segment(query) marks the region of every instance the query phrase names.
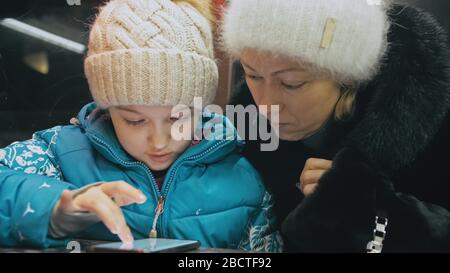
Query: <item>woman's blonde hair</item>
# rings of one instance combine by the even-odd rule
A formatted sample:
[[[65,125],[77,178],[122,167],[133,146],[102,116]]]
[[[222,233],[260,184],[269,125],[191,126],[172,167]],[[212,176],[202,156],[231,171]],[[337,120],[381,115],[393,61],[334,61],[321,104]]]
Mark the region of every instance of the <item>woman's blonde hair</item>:
[[[316,65],[308,63],[303,62],[299,62],[304,69],[312,74],[317,77],[324,78],[329,78],[335,81],[339,85],[340,89],[341,95],[337,102],[335,107],[334,114],[336,120],[345,120],[349,118],[353,113],[355,101],[356,96],[358,88],[358,84],[333,72],[326,69],[321,68]]]
[[[341,96],[338,101],[335,108],[335,113],[334,113],[336,121],[337,120],[345,120],[350,117],[353,113],[355,101],[357,90],[357,85],[353,84],[350,85],[346,84],[340,84],[341,86]]]

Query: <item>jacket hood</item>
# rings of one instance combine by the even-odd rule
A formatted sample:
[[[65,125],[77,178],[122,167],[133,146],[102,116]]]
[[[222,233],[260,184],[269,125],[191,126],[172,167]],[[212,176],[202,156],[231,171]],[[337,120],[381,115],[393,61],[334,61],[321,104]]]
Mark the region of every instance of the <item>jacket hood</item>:
[[[236,129],[226,117],[210,112],[202,112],[202,122],[199,122],[195,132],[203,132],[204,138],[196,145],[190,147],[176,160],[189,160],[199,164],[210,164],[219,161],[237,149],[242,149],[244,142],[239,136]],[[80,126],[95,148],[99,152],[110,161],[118,163],[137,161],[129,155],[122,147],[116,136],[113,125],[107,112],[97,107],[96,103],[92,102],[84,106],[80,111],[78,115]]]

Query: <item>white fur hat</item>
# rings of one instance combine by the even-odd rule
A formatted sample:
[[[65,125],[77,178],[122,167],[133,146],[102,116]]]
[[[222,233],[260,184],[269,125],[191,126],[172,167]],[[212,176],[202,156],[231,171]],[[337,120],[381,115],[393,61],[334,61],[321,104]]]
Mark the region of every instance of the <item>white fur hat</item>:
[[[112,0],[102,8],[93,25],[90,34],[87,57],[85,61],[85,72],[93,98],[99,106],[103,108],[120,105],[175,105],[180,104],[192,106],[194,101],[194,97],[202,97],[204,105],[211,103],[215,96],[218,82],[218,69],[214,59],[212,28],[207,18],[198,8],[209,6],[211,0],[205,0],[198,2],[189,0]]]
[[[329,71],[341,79],[360,81],[371,79],[377,71],[387,47],[387,32],[389,28],[387,13],[388,4],[381,0],[231,0],[224,19],[222,37],[226,50],[232,55],[238,58],[243,49],[250,48],[288,56]]]

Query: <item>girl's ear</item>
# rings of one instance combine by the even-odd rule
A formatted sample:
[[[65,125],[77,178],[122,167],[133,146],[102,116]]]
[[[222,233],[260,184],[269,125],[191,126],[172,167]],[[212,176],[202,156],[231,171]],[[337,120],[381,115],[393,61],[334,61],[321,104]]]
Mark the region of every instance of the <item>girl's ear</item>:
[[[104,114],[106,118],[111,119],[111,115],[110,110],[109,108],[105,110]]]
[[[114,111],[116,107],[114,106],[109,106],[109,107],[104,109],[104,113],[108,115],[111,115],[111,111]]]
[[[99,115],[103,117],[102,118],[109,120],[111,120],[111,117],[110,108],[106,108],[108,109],[102,109],[98,110],[100,111]]]

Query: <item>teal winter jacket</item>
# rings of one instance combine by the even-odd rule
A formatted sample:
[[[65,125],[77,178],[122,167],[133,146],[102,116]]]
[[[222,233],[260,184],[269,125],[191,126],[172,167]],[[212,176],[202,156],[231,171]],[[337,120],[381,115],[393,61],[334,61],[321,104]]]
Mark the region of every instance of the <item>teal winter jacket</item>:
[[[199,144],[189,147],[172,165],[168,171],[161,190],[157,186],[151,170],[144,164],[130,157],[120,145],[115,135],[110,119],[92,103],[85,106],[78,115],[79,125],[59,126],[35,133],[30,140],[13,143],[0,151],[0,246],[64,247],[71,238],[55,239],[48,234],[52,210],[65,189],[73,190],[98,182],[125,181],[147,195],[147,202],[123,207],[122,211],[135,239],[148,238],[155,215],[155,209],[159,198],[165,199],[163,212],[157,221],[158,237],[199,240],[202,247],[227,248],[239,248],[247,250],[277,252],[282,250],[281,238],[275,228],[271,197],[264,188],[259,175],[246,159],[237,152],[243,144],[232,125],[225,117],[211,113],[202,113],[203,126],[212,120],[221,120],[217,124],[228,130],[210,130],[212,135],[222,133],[225,137],[218,139],[203,139]],[[103,223],[99,222],[76,236],[76,238],[117,241],[118,237],[110,232]]]

